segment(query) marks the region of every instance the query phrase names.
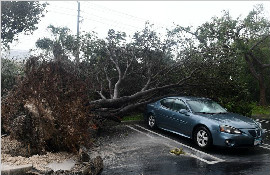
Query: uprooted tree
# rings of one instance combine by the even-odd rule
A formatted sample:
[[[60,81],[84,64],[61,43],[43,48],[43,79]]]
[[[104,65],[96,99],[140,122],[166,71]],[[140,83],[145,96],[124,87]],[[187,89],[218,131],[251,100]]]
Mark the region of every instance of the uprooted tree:
[[[105,119],[120,121],[122,116],[131,111],[169,93],[169,89],[182,87],[198,72],[199,66],[195,68],[191,65],[184,64],[184,61],[178,58],[174,58],[169,46],[171,42],[168,38],[163,41],[159,38],[157,34],[148,28],[140,33],[136,33],[133,42],[126,42],[124,33],[109,31],[108,36],[106,40],[97,39],[93,40],[85,39],[91,43],[84,42],[82,46],[82,50],[87,47],[89,49],[84,51],[84,57],[79,64],[72,61],[63,53],[59,54],[53,59],[48,59],[42,56],[30,58],[27,62],[25,68],[25,76],[12,91],[2,102],[2,128],[11,134],[11,136],[25,144],[30,154],[41,153],[47,150],[55,151],[60,150],[76,151],[82,146],[90,147],[95,133]],[[53,47],[52,51],[56,51]]]

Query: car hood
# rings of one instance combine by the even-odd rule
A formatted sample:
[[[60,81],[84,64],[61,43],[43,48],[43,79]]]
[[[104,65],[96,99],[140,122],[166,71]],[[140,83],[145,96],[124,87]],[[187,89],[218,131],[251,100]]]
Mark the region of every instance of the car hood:
[[[200,116],[203,116],[208,118],[209,119],[216,121],[220,124],[222,125],[226,125],[241,129],[257,128],[258,127],[256,123],[251,119],[247,117],[238,114],[232,113],[224,113],[220,114],[200,114]]]

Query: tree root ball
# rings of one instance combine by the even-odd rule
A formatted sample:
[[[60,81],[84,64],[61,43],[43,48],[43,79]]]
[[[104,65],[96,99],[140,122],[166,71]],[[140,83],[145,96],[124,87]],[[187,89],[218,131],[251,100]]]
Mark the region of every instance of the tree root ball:
[[[89,101],[88,93],[91,81],[87,80],[80,75],[73,62],[68,60],[56,61],[44,61],[37,57],[32,57],[27,61],[25,69],[25,76],[5,99],[3,99],[1,108],[2,122],[1,129],[9,133],[11,137],[19,141],[23,144],[27,146],[29,156],[35,154],[42,154],[48,151],[64,151],[77,152],[82,144],[87,148],[91,146],[93,138],[101,122],[100,118],[92,113]]]

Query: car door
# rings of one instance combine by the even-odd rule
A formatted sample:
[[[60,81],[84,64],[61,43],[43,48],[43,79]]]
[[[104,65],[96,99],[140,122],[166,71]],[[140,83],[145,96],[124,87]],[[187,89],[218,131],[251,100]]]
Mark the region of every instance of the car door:
[[[189,136],[190,132],[190,124],[191,120],[190,115],[178,112],[182,109],[184,109],[188,110],[188,108],[184,101],[180,99],[176,99],[173,104],[172,111],[172,118],[174,122],[173,121],[173,126],[172,126],[174,131],[181,133],[185,135]]]
[[[171,119],[172,111],[171,109],[173,104],[174,99],[172,98],[167,98],[160,101],[160,107],[156,110],[158,126],[162,128],[169,129],[171,129],[173,123],[172,122],[172,117]]]

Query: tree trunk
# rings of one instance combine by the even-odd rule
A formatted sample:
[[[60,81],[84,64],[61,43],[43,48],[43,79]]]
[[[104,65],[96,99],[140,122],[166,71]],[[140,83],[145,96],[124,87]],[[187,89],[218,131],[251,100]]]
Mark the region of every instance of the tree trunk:
[[[115,99],[119,98],[120,94],[119,95],[119,91],[121,80],[121,78],[115,85],[114,92],[113,99]]]
[[[259,105],[261,106],[265,106],[267,105],[266,98],[266,88],[263,75],[261,74],[259,74],[259,81],[260,95]]]
[[[250,71],[253,76],[258,82],[260,91],[260,95],[259,104],[261,106],[265,106],[267,105],[266,98],[266,88],[263,74],[262,70],[258,72],[257,73],[253,64],[252,60],[250,60],[253,58],[251,53],[250,55],[246,54],[245,53],[245,58],[248,64],[249,68]],[[250,57],[251,59],[249,59]]]

